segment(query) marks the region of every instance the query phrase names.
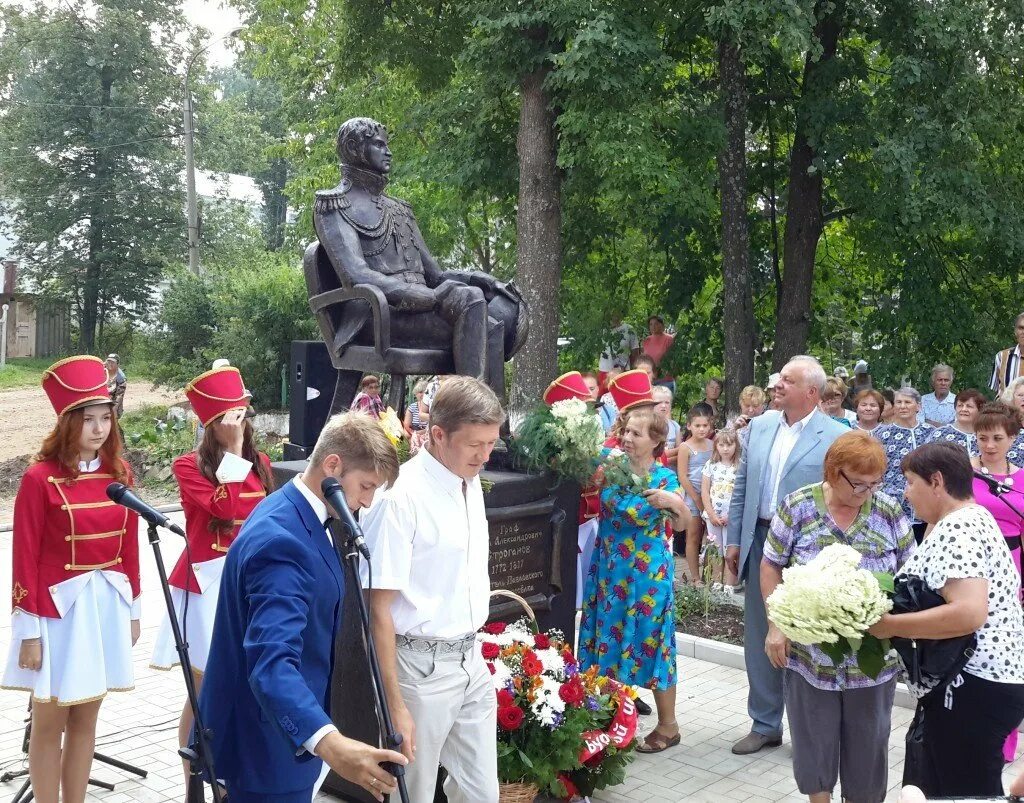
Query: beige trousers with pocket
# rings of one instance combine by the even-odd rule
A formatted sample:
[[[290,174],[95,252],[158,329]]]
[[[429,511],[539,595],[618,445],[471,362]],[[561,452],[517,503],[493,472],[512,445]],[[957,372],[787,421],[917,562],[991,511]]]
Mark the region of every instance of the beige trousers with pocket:
[[[496,728],[497,724],[496,697],[490,674],[477,647],[473,645],[465,654],[454,653],[437,656],[400,646],[397,650],[398,678],[403,698],[415,722],[416,759],[406,769],[407,785],[411,803],[433,803],[438,766],[443,766],[449,774],[444,787],[449,803],[498,803]]]

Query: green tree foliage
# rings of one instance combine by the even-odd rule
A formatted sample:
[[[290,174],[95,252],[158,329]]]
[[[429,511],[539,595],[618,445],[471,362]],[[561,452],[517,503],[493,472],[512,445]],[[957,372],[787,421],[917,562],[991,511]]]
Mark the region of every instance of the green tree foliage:
[[[180,82],[174,69],[181,61],[180,37],[184,28],[178,5],[164,0],[72,0],[58,4],[11,5],[0,9],[0,192],[25,272],[44,294],[70,300],[79,325],[80,348],[91,352],[102,337],[104,324],[111,319],[135,321],[146,316],[153,291],[168,261],[180,256],[183,240],[178,172],[181,164],[173,148],[179,133]]]
[[[622,310],[638,330],[651,312],[663,312],[679,333],[669,366],[696,389],[701,374],[722,370],[724,313],[718,159],[727,140],[718,62],[724,41],[740,54],[747,99],[746,173],[750,287],[757,380],[793,349],[819,354],[830,368],[865,356],[882,382],[924,381],[933,360],[950,361],[967,383],[982,383],[990,354],[1008,338],[1009,320],[1017,311],[1024,230],[1018,206],[1023,189],[1017,142],[1024,114],[1020,60],[1024,3],[991,0],[932,3],[892,0],[870,5],[828,0],[719,0],[709,3],[567,1],[514,5],[500,1],[379,3],[375,0],[330,0],[302,9],[278,0],[238,0],[253,21],[248,34],[255,74],[275,81],[288,131],[285,150],[294,167],[287,190],[308,238],[312,191],[337,181],[332,135],[343,120],[356,114],[378,117],[393,130],[394,193],[412,201],[432,250],[444,262],[515,274],[519,75],[541,64],[554,111],[562,198],[561,334],[572,340],[559,356],[563,367],[592,367],[613,311]],[[801,229],[820,217],[820,232]]]

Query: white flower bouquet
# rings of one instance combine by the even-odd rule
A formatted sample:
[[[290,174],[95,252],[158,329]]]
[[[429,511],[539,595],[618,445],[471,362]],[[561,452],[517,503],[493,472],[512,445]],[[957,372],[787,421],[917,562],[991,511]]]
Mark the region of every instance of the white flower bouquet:
[[[570,399],[539,407],[529,413],[515,434],[513,447],[530,470],[551,470],[563,477],[571,478],[585,485],[589,482],[597,465],[604,439],[603,431],[592,405],[578,399]]]
[[[885,664],[885,656],[889,649],[888,641],[877,639],[866,631],[892,608],[893,579],[891,575],[860,568],[861,555],[856,549],[844,544],[833,544],[826,547],[807,564],[788,567],[783,570],[783,581],[766,600],[769,618],[788,639],[801,644],[818,645],[837,666],[850,654],[856,654],[858,666],[863,673],[873,678],[878,676]]]

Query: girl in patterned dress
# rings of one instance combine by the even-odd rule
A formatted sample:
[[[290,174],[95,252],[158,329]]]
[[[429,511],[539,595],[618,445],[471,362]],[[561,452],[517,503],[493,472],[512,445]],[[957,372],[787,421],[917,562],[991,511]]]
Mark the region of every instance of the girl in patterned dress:
[[[704,508],[703,517],[707,526],[706,549],[712,546],[717,550],[717,557],[712,559],[711,577],[720,576],[722,585],[730,592],[739,580],[723,560],[725,553],[725,529],[728,524],[728,515],[740,459],[741,446],[736,430],[726,428],[717,434],[711,459],[703,466],[701,491]]]
[[[658,726],[648,734],[640,748],[641,752],[658,752],[680,743],[679,729],[675,717],[676,656],[675,645],[672,542],[666,530],[666,515],[675,529],[684,530],[690,518],[674,471],[656,462],[667,437],[667,423],[648,405],[622,413],[621,446],[646,489],[639,493],[620,486],[606,486],[601,493],[601,517],[598,536],[586,584],[579,637],[581,670],[595,665],[601,673],[624,683],[653,690],[658,716]]]

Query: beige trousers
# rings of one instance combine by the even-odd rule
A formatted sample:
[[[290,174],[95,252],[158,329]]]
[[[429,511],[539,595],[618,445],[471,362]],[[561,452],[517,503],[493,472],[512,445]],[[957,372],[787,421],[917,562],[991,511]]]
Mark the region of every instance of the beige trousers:
[[[403,697],[415,723],[416,759],[406,769],[407,786],[411,803],[433,803],[438,766],[443,766],[449,774],[444,787],[449,803],[498,803],[496,728],[496,698],[490,674],[475,644],[466,654],[435,655],[402,647],[397,648],[398,678]]]

